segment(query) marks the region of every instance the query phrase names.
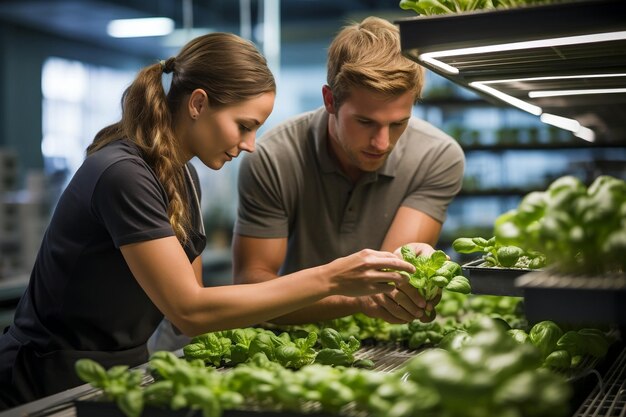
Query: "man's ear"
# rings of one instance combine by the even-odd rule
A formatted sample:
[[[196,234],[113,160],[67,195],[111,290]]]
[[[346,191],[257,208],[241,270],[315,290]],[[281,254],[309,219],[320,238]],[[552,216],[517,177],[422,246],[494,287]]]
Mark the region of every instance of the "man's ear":
[[[334,114],[337,112],[336,111],[333,94],[331,89],[328,85],[324,85],[322,88],[322,92],[324,104],[326,111],[330,114]]]
[[[206,93],[203,89],[194,89],[191,94],[188,101],[188,110],[189,114],[192,119],[197,119],[203,110],[208,107],[208,97]]]

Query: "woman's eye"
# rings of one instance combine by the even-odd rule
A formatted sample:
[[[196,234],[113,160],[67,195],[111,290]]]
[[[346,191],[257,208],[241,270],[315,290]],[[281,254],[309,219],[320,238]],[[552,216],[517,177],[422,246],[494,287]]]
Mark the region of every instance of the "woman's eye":
[[[251,132],[252,130],[246,126],[242,124],[240,124],[239,127],[242,132]]]

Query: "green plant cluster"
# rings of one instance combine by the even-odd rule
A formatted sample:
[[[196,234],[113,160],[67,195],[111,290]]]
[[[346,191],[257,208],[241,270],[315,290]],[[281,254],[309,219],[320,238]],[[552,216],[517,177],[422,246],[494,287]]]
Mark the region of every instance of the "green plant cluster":
[[[429,256],[417,255],[410,246],[403,246],[401,249],[401,254],[404,260],[415,266],[416,271],[412,274],[402,271],[401,274],[407,276],[411,285],[416,288],[422,297],[427,301],[435,299],[442,289],[463,294],[469,294],[472,290],[468,279],[462,275],[461,269],[460,265],[452,261],[448,260],[448,256],[442,250],[437,250]]]
[[[400,0],[399,7],[404,10],[412,10],[421,15],[435,15],[459,13],[477,10],[488,10],[517,7],[531,5],[554,3],[560,0]]]
[[[340,333],[344,340],[349,340],[350,337],[354,337],[359,340],[364,341],[374,340],[378,342],[382,342],[389,341],[389,334],[392,325],[384,320],[367,316],[361,313],[357,313],[344,317],[312,323],[299,324],[295,325],[277,325],[265,323],[263,327],[276,332],[287,332],[293,336],[303,337],[312,332],[320,334],[323,329],[330,328]]]
[[[444,293],[441,301],[438,306],[439,313],[436,320],[429,323],[423,323],[417,320],[407,324],[395,324],[390,327],[389,340],[402,345],[409,349],[414,350],[431,347],[442,347],[449,343],[461,332],[466,333],[468,328],[472,328],[476,322],[486,317],[499,323],[505,329],[527,329],[527,323],[522,310],[522,299],[518,297],[479,295],[466,295],[455,293]]]
[[[444,400],[438,403],[440,414],[451,417],[508,416],[513,417],[550,415],[555,417],[568,414],[568,402],[573,391],[565,379],[547,369],[541,367],[541,356],[538,349],[530,344],[520,344],[507,334],[505,329],[496,321],[483,317],[466,330],[449,334],[451,340],[445,345],[446,349],[437,348],[425,350],[406,364],[408,378],[419,385],[434,391]]]
[[[458,238],[454,240],[452,246],[455,251],[459,253],[466,254],[480,252],[484,253],[483,258],[487,267],[521,268],[532,269],[538,269],[546,266],[546,259],[545,255],[539,252],[530,250],[525,250],[517,246],[511,245],[506,246],[499,243],[494,235],[488,240],[481,237],[475,237],[471,238],[465,237]]]
[[[207,365],[218,366],[234,366],[247,361],[257,353],[263,353],[270,360],[278,363],[287,368],[297,369],[314,362],[322,363],[327,365],[346,366],[373,367],[372,361],[364,361],[356,360],[353,354],[361,347],[360,340],[350,334],[346,339],[336,330],[329,327],[306,333],[301,337],[294,333],[284,331],[277,335],[273,331],[260,328],[247,328],[207,333],[194,337],[188,344],[183,347],[183,354],[187,360],[201,360]]]
[[[155,382],[145,385],[140,384],[145,371],[116,368],[107,371],[90,359],[79,360],[76,365],[77,373],[84,381],[103,389],[106,400],[115,401],[127,417],[139,417],[147,405],[175,410],[201,410],[203,417],[220,417],[224,410],[252,407],[268,410],[300,412],[311,411],[311,402],[317,411],[340,413],[347,409],[377,417],[434,416],[465,417],[492,415],[517,417],[530,415],[559,417],[566,412],[571,390],[564,377],[541,367],[541,354],[535,346],[517,342],[495,321],[484,317],[471,323],[466,330],[453,333],[458,339],[446,345],[449,350],[436,348],[426,350],[412,358],[398,371],[387,373],[342,366],[329,366],[318,363],[308,364],[297,370],[287,368],[268,358],[264,352],[257,352],[244,362],[224,373],[206,365],[203,359],[188,360],[176,357],[172,352],[157,352],[151,358],[147,368]]]
[[[572,176],[561,177],[550,184],[546,191],[531,192],[524,197],[517,208],[504,213],[496,219],[494,231],[497,241],[504,245],[512,245],[532,248],[545,254],[549,266],[558,272],[594,275],[613,272],[625,272],[626,266],[626,182],[607,175],[597,177],[588,188],[578,179]]]
[[[600,358],[606,355],[612,340],[602,330],[593,328],[584,328],[576,330],[563,331],[556,323],[546,320],[536,324],[527,332],[520,329],[512,329],[508,331],[518,343],[530,343],[538,348],[544,361],[543,366],[560,371],[567,371],[577,368],[582,362],[585,357]]]

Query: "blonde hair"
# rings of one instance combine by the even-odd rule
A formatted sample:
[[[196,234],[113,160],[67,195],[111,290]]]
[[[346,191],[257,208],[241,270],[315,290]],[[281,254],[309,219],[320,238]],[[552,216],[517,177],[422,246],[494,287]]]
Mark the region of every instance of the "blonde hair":
[[[423,87],[424,71],[420,65],[402,55],[400,44],[400,37],[398,28],[386,20],[376,17],[368,17],[360,23],[354,23],[343,28],[335,38],[329,47],[327,69],[327,84],[332,89],[335,106],[339,107],[344,100],[348,97],[352,88],[363,87],[386,95],[395,96],[410,91],[414,92],[415,102],[419,99]]]
[[[184,162],[179,149],[179,143],[173,132],[173,120],[183,101],[194,89],[201,88],[208,94],[210,106],[218,107],[232,105],[267,92],[276,92],[274,77],[268,67],[265,59],[251,42],[230,33],[212,33],[194,39],[184,46],[176,57],[143,68],[124,93],[122,99],[122,116],[120,121],[101,130],[87,149],[88,156],[110,143],[124,138],[137,144],[144,158],[155,172],[168,196],[168,218],[180,243],[187,242],[190,225],[190,216],[183,169]],[[166,96],[162,83],[163,72],[172,74],[171,86]]]

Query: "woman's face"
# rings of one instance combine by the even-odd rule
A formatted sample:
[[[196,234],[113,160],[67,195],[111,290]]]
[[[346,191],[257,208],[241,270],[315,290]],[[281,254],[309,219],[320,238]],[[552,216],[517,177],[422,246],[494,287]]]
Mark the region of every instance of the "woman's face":
[[[244,151],[250,152],[254,151],[256,133],[259,127],[266,121],[273,109],[275,93],[267,92],[253,98],[231,105],[218,108],[210,107],[205,93],[202,99],[192,95],[188,112],[190,125],[183,136],[183,148],[189,159],[196,156],[209,168],[217,170]]]

